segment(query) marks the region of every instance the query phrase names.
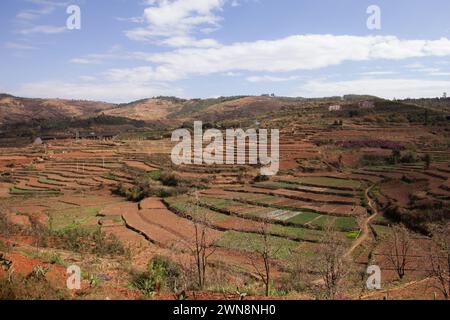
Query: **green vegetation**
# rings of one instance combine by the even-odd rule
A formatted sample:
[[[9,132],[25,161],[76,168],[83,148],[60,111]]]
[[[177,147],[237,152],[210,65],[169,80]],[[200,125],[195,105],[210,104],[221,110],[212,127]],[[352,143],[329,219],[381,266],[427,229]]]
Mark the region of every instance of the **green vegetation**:
[[[158,181],[160,180],[162,174],[161,170],[154,170],[156,171],[152,171],[148,173],[147,172],[147,177],[153,180]]]
[[[39,178],[38,182],[43,184],[47,184],[57,186],[62,186],[61,182],[55,180],[44,178]]]
[[[92,225],[92,222],[96,220],[96,216],[101,209],[101,207],[93,206],[82,207],[66,205],[61,208],[62,209],[54,208],[47,212],[49,219],[49,225],[51,231],[58,231],[64,229],[73,229],[84,226]]]
[[[143,272],[131,272],[131,285],[140,291],[144,296],[149,297],[155,292],[166,291],[172,292],[177,291],[182,272],[180,267],[169,259],[161,256],[156,256],[151,259],[147,266],[147,270]]]
[[[314,212],[308,211],[302,211],[301,213],[287,220],[287,222],[289,222],[302,225],[305,224],[318,217],[322,215],[319,214]]]
[[[314,185],[321,186],[338,188],[341,187],[357,189],[361,187],[361,182],[356,180],[344,179],[333,178],[325,177],[300,177],[302,178],[297,178],[295,179],[297,182]]]
[[[270,225],[269,232],[275,234],[286,237],[291,238],[308,241],[316,241],[320,240],[322,234],[320,231],[303,228],[285,226],[274,224],[275,225]]]
[[[35,194],[39,195],[40,194],[45,195],[49,195],[60,194],[60,191],[57,189],[23,189],[15,186],[10,188],[10,193],[16,195],[31,195]]]
[[[238,249],[252,252],[263,248],[263,239],[262,235],[257,234],[240,232],[232,231],[227,231],[224,235],[219,241],[218,245],[228,248]],[[298,243],[293,241],[277,237],[270,236],[269,240],[272,246],[279,249],[275,255],[275,259],[284,259],[288,257],[293,249],[297,248],[299,245]]]
[[[52,234],[53,241],[56,248],[82,253],[88,253],[97,254],[102,256],[109,255],[125,255],[126,250],[122,243],[112,234],[106,235],[98,227],[93,230],[90,228],[74,228],[66,229],[54,232]]]

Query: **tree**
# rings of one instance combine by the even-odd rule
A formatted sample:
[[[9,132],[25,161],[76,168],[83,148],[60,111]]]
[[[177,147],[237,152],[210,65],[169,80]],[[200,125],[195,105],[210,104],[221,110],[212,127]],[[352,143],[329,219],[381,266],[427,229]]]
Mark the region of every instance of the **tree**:
[[[399,279],[403,279],[407,266],[409,262],[409,254],[412,248],[409,231],[404,225],[396,225],[393,227],[391,227],[391,235],[388,241],[388,254],[387,256],[390,263],[391,263],[399,278]]]
[[[393,151],[392,149],[391,160],[392,164],[397,164],[399,161],[401,157],[401,153],[399,149],[394,149]]]
[[[347,254],[348,248],[346,241],[343,235],[336,230],[333,221],[329,221],[324,227],[316,253],[312,258],[305,257],[300,251],[293,251],[294,257],[294,269],[295,273],[300,275],[301,280],[306,287],[319,299],[324,299],[334,300],[337,296],[343,287],[343,283],[347,278],[351,271],[351,261]],[[293,275],[292,280],[297,280],[299,276]]]
[[[260,258],[261,256],[263,267],[259,266],[257,261],[249,256],[250,262],[263,283],[265,290],[265,296],[269,296],[270,292],[271,272],[271,267],[272,261],[278,252],[282,248],[275,245],[273,241],[271,241],[270,231],[270,225],[269,221],[265,220],[258,226],[258,234],[261,241],[261,246],[252,246],[251,249],[255,251]],[[253,240],[248,238],[248,243],[252,244]]]
[[[424,159],[425,163],[425,167],[427,170],[430,169],[432,159],[430,154],[426,153],[428,154],[425,154]]]
[[[430,277],[436,280],[436,285],[434,285],[443,295],[446,299],[450,299],[450,224],[448,221],[445,225],[434,227],[432,231],[432,240],[430,245],[428,259],[431,266],[429,273]]]
[[[191,253],[194,257],[197,274],[197,284],[200,289],[203,289],[206,283],[207,275],[207,270],[208,260],[215,251],[216,249],[216,241],[213,240],[210,234],[210,227],[211,223],[206,210],[199,210],[199,197],[197,191],[193,194],[195,199],[194,204],[192,221],[194,230],[194,236],[193,243],[189,246]]]
[[[340,289],[343,282],[350,270],[350,262],[345,253],[347,250],[345,240],[341,234],[336,231],[333,223],[328,223],[324,229],[323,235],[320,241],[319,251],[318,252],[314,267],[315,271],[319,274],[324,285],[324,295],[326,299],[334,300]]]
[[[343,156],[341,153],[338,158],[339,169],[340,168],[344,167],[343,166]]]

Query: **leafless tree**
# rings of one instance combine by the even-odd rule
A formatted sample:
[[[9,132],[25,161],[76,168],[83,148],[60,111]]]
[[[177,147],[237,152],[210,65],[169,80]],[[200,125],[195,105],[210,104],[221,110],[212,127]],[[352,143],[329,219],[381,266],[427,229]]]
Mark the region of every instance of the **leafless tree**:
[[[259,265],[258,261],[249,256],[249,260],[254,269],[263,283],[265,290],[265,295],[269,296],[270,292],[271,274],[271,265],[275,257],[282,247],[275,245],[271,238],[269,228],[270,230],[270,225],[269,221],[265,220],[258,225],[258,234],[261,240],[261,246],[255,245],[257,246],[252,245],[250,249],[256,253],[262,260],[262,266]],[[246,242],[251,243],[253,242],[250,239]]]
[[[307,245],[303,250],[302,245],[294,250],[290,250],[291,272],[289,279],[292,283],[288,285],[295,290],[302,290],[306,289],[318,299],[325,299],[334,300],[341,291],[349,277],[355,270],[352,269],[351,259],[347,253],[348,249],[348,244],[343,234],[337,231],[332,220],[324,226],[321,238],[319,239],[319,243],[315,250],[314,255],[310,256],[304,254],[305,250],[311,250]]]
[[[192,211],[192,220],[194,231],[194,236],[193,243],[188,246],[195,261],[197,276],[197,283],[199,288],[203,289],[206,283],[207,273],[208,259],[213,255],[217,247],[210,232],[211,221],[206,210],[200,210],[198,193],[194,192],[194,201]]]
[[[430,245],[428,259],[429,259],[430,267],[429,276],[437,281],[435,286],[443,295],[448,300],[450,296],[450,222],[445,225],[435,227],[432,231],[432,240]]]
[[[322,238],[320,244],[317,256],[315,260],[314,269],[320,276],[324,286],[324,297],[333,301],[341,288],[343,282],[350,270],[350,262],[346,255],[347,247],[343,235],[336,231],[333,223],[330,223],[325,226]]]
[[[410,255],[409,254],[412,248],[411,238],[408,229],[403,225],[396,225],[391,228],[391,235],[387,243],[388,245],[388,252],[387,257],[389,261],[395,270],[399,278],[399,279],[403,279],[408,264]]]

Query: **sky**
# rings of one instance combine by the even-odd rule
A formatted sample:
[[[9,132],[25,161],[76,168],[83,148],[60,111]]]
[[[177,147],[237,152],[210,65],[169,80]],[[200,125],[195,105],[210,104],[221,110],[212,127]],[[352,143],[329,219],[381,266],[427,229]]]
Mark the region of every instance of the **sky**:
[[[204,98],[221,96],[275,94],[279,96],[323,97],[350,94],[371,94],[390,99],[397,98],[437,97],[450,90],[450,1],[444,0],[210,0],[1,0],[0,5],[0,92],[26,97],[84,99],[119,103],[162,95],[189,98]],[[75,5],[80,14],[72,10]]]

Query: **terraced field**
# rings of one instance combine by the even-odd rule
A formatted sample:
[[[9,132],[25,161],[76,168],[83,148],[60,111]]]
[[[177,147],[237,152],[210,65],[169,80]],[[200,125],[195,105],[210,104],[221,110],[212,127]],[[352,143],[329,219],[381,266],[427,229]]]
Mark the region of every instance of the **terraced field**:
[[[332,227],[344,241],[345,250],[357,268],[366,267],[372,257],[385,254],[392,218],[382,214],[388,208],[397,207],[403,210],[419,210],[429,204],[449,207],[450,193],[450,169],[447,152],[428,150],[421,145],[417,146],[417,154],[431,153],[433,158],[430,166],[420,159],[411,163],[354,165],[357,161],[343,151],[342,164],[327,153],[329,150],[313,141],[326,135],[327,129],[312,125],[285,131],[280,142],[281,159],[279,175],[261,179],[259,166],[195,165],[174,166],[170,160],[171,142],[166,139],[151,141],[122,140],[112,141],[57,141],[48,143],[46,147],[9,148],[3,150],[0,159],[0,204],[8,209],[8,220],[20,226],[32,227],[35,218],[54,232],[68,232],[72,230],[101,231],[109,235],[115,235],[127,248],[127,262],[143,271],[152,257],[162,255],[183,266],[192,266],[197,226],[203,227],[206,233],[206,243],[211,252],[208,268],[235,287],[261,282],[254,263],[264,265],[259,253],[265,243],[262,232],[267,233],[270,244],[278,248],[271,261],[275,282],[286,276],[293,262],[293,257],[311,259],[320,255],[327,230]],[[119,187],[134,191],[141,187],[143,181],[157,193],[137,199],[116,192]],[[390,154],[384,150],[365,150],[360,152]],[[336,133],[347,139],[348,130]],[[386,259],[378,260],[386,266]]]

